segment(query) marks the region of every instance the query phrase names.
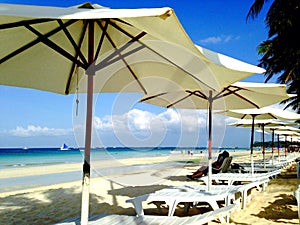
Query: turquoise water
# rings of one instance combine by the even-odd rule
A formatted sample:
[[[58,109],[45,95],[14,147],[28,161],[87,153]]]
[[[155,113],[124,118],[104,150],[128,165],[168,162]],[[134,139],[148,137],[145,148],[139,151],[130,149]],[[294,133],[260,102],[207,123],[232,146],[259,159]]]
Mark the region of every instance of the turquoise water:
[[[171,151],[176,148],[168,147],[170,148],[100,148],[91,150],[91,177],[105,176],[130,172],[135,172],[155,169],[157,170],[168,167],[182,167],[185,162],[167,162],[156,164],[147,165],[140,164],[129,166],[121,164],[118,159],[145,157],[166,156],[172,156]],[[51,165],[58,165],[69,163],[83,163],[83,152],[78,149],[74,150],[61,151],[59,148],[50,148],[16,149],[0,149],[0,173],[4,171],[3,169],[16,168],[21,168],[34,166]],[[39,175],[8,178],[0,179],[0,192],[6,192],[61,183],[81,180],[82,174],[81,169],[78,169],[77,171]],[[192,150],[196,158],[201,150],[205,159],[207,151],[203,148],[194,149],[188,148],[176,149],[176,152],[180,152],[184,149],[187,155],[188,150]],[[224,149],[216,149],[213,151],[217,157],[219,151],[226,150]],[[108,166],[104,167],[102,165],[104,160],[109,160]],[[241,149],[225,149],[229,151],[235,151]]]
[[[51,164],[72,163],[79,163],[83,162],[83,152],[78,149],[65,151],[62,151],[58,148],[30,148],[25,150],[21,148],[7,149],[2,148],[0,151],[0,169],[10,167],[14,167],[35,166]],[[165,156],[171,154],[170,152],[175,149],[174,147],[165,147],[163,148],[99,148],[91,150],[91,161],[118,159],[145,157]],[[207,153],[204,147],[195,149],[190,148],[176,148],[179,151],[183,150],[187,153],[188,150],[192,150],[195,155],[201,151],[205,154]],[[246,150],[244,149],[225,148],[223,149],[215,149],[214,152],[217,153],[218,151],[225,150],[229,151],[238,150]]]
[[[72,163],[79,163],[83,162],[83,151],[78,150],[72,150],[62,151],[58,148],[44,148],[20,149],[14,148],[16,149],[0,149],[0,168],[15,167],[35,166],[51,164]],[[94,161],[102,160],[121,159],[135,157],[149,157],[165,155],[171,154],[170,153],[171,148],[158,149],[144,148],[129,149],[129,148],[100,148],[96,149],[91,149],[91,160]]]

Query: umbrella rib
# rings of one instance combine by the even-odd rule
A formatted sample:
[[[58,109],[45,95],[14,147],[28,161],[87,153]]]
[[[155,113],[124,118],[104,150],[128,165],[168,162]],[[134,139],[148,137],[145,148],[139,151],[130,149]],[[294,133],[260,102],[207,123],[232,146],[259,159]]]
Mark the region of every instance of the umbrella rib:
[[[235,95],[249,103],[257,108],[260,108],[258,105],[246,98],[242,96],[237,93],[232,93]]]
[[[27,44],[16,50],[4,57],[0,60],[0,64],[6,61],[22,52],[39,43],[40,41],[40,39],[38,37],[37,39]],[[17,22],[18,27],[19,26],[27,26],[31,24],[35,24],[37,23],[35,19],[35,22],[31,23],[25,23],[28,21],[25,21]],[[60,31],[61,30],[57,28],[46,34],[45,35],[45,36],[49,36],[56,33]],[[16,23],[11,23],[10,25],[16,24]],[[31,22],[33,21],[29,21],[27,22]],[[10,26],[7,28],[11,28]],[[53,21],[52,19],[51,21]],[[6,23],[5,25],[7,25]]]
[[[58,20],[59,25],[61,26],[63,31],[66,35],[70,42],[74,48],[76,52],[76,57],[77,59],[78,55],[84,64],[88,64],[87,60],[86,59],[82,53],[79,47],[74,40],[72,36],[62,21],[63,20]]]
[[[134,37],[135,36],[131,36],[132,40],[131,40],[128,42],[123,46],[118,49],[114,46],[113,46],[116,50],[111,54],[101,61],[101,66],[104,67],[107,65],[109,65],[119,60],[125,56],[130,55],[134,52],[135,52],[141,49],[141,47],[135,49],[129,52],[122,55],[122,57],[115,57],[116,55],[132,45],[134,42],[138,42],[141,43],[138,40],[148,33],[142,32],[141,33]],[[111,39],[107,33],[108,32],[103,33],[105,34],[111,43]],[[104,30],[104,27],[98,22],[99,27],[103,30]],[[110,60],[113,59],[114,57],[114,60]],[[107,22],[109,22],[108,20]],[[111,24],[110,22],[109,24]]]
[[[75,62],[80,66],[85,69],[87,69],[88,65],[83,63],[78,60],[77,59],[62,48],[53,42],[54,41],[49,40],[47,36],[42,34],[38,31],[30,26],[26,26],[26,28],[33,32],[35,34],[39,37],[38,39],[47,46],[59,53],[63,56],[70,60],[70,61]],[[61,31],[61,26],[60,29]]]
[[[129,23],[118,18],[114,18],[114,20],[127,25],[132,27],[133,26]]]
[[[105,59],[100,62],[97,66],[97,68],[103,68],[112,64],[120,60],[121,58],[124,58],[133,54],[134,53],[135,53],[145,48],[144,46],[139,46],[141,47],[137,47],[134,49],[122,54],[122,57],[121,56],[113,57],[119,52],[121,48],[120,48],[114,52]],[[112,58],[114,59],[111,59]],[[110,59],[112,60],[109,60]]]
[[[269,115],[275,119],[279,119],[271,113],[268,113]]]
[[[68,79],[65,92],[67,94],[69,94],[69,90],[71,82],[72,77],[75,69],[76,67],[76,63],[74,62],[73,61],[72,65],[68,78]],[[84,26],[81,33],[78,45],[78,49],[80,50],[83,42],[87,27],[88,23],[84,23]],[[76,52],[76,57],[75,55],[76,59],[78,56],[78,52]],[[78,77],[78,74],[77,75]]]
[[[206,100],[208,100],[208,96],[207,96],[202,92],[199,90],[195,91],[194,90],[193,94],[197,96]],[[190,91],[186,91],[188,92]],[[191,93],[193,92],[190,92]]]
[[[202,84],[207,87],[213,90],[216,90],[212,87],[211,87],[207,84],[202,81],[197,77],[180,66],[173,62],[169,59],[156,51],[150,47],[148,46],[144,43],[138,40],[139,43],[144,46],[155,54],[159,56],[163,59],[165,60],[174,66],[183,71]],[[117,26],[117,24],[110,22],[110,24],[123,33],[131,38],[135,37],[123,29],[121,27]],[[120,21],[122,21],[121,19]]]
[[[135,73],[127,62],[124,57],[119,50],[113,41],[107,33],[106,35],[107,39],[108,39],[112,46],[116,49],[115,54],[119,55],[120,58],[123,62],[127,68],[138,84],[145,94],[147,94],[147,92],[145,88],[140,81]],[[138,35],[138,39],[144,36],[147,33],[142,32],[142,33]],[[129,44],[131,42],[130,40]]]
[[[228,95],[233,94],[234,91],[236,91],[241,90],[237,88],[236,90],[233,91],[229,90],[229,87],[232,87],[230,86],[227,87],[223,88],[223,90],[221,91],[213,97],[213,101],[214,100],[225,97]],[[223,93],[226,91],[228,91],[227,93]]]
[[[5,29],[15,28],[18,27],[28,25],[30,25],[42,23],[54,21],[54,19],[34,19],[32,20],[27,20],[16,22],[11,23],[3,24],[0,25],[0,30]]]
[[[161,93],[147,97],[144,98],[139,101],[142,102],[150,100],[154,98],[156,98],[164,95],[168,93],[166,92],[162,93]]]
[[[238,91],[243,90],[248,90],[246,89],[241,88],[234,86],[229,86],[225,88],[217,95],[216,95],[214,99],[221,98],[225,98],[227,96],[232,94],[235,95],[240,98],[249,103],[257,108],[261,108],[258,105],[241,95],[237,93]],[[229,88],[232,87],[237,89],[234,90],[230,90]],[[223,92],[227,91],[229,92],[225,93]],[[221,95],[222,92],[223,94]]]
[[[176,104],[188,98],[193,95],[194,95],[194,92],[187,92],[188,94],[189,95],[185,96],[178,100],[166,106],[166,108],[174,107]]]
[[[99,26],[102,30],[102,32],[98,45],[94,59],[96,60],[98,57],[103,43],[105,35],[107,32],[108,22],[107,20],[104,27],[100,26]],[[98,22],[100,21],[97,21],[98,26],[99,24],[102,25]]]
[[[0,60],[0,64],[3,63],[17,55],[21,53],[42,41],[43,43],[43,39],[47,38],[60,31],[61,31],[61,27],[58,27],[53,30],[49,32],[44,35],[41,34],[31,27],[30,24],[23,24],[24,26],[32,32],[35,33],[37,32],[38,34],[38,38],[14,51],[7,55],[1,59]],[[77,21],[71,20],[65,24],[68,25],[68,26],[72,24]],[[81,66],[84,67],[84,63],[83,65],[80,61],[76,62]]]

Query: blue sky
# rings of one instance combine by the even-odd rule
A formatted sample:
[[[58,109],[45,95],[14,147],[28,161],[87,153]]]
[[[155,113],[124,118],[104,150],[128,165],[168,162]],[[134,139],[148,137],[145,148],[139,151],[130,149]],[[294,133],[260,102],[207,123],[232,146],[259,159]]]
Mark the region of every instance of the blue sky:
[[[207,124],[205,111],[193,111],[168,109],[137,103],[140,96],[135,94],[98,94],[95,109],[95,137],[93,141],[94,146],[189,146],[206,146],[207,134]],[[187,0],[183,1],[165,1],[161,0],[135,1],[128,0],[118,1],[103,0],[91,2],[108,7],[117,8],[163,7],[168,6],[174,9],[177,16],[193,42],[204,47],[252,64],[257,65],[260,58],[257,53],[257,45],[267,38],[267,32],[264,22],[265,11],[255,20],[246,22],[246,15],[253,1],[247,0],[243,1],[235,0],[226,1],[220,0],[210,1],[206,0],[198,1]],[[75,117],[74,112],[76,108],[74,95],[64,96],[40,91],[4,86],[0,86],[0,103],[1,107],[0,128],[0,147],[50,147],[57,147],[64,143],[74,146],[83,146],[83,136],[75,131],[78,124],[85,116],[81,113]],[[250,129],[226,127],[227,119],[219,116],[214,118],[214,146],[232,146],[249,147]],[[69,6],[80,4],[82,1],[45,1],[29,0],[23,1],[1,1],[1,3],[31,4],[36,5]],[[264,82],[264,77],[260,75],[253,75],[244,81]],[[260,139],[259,134],[256,139]]]

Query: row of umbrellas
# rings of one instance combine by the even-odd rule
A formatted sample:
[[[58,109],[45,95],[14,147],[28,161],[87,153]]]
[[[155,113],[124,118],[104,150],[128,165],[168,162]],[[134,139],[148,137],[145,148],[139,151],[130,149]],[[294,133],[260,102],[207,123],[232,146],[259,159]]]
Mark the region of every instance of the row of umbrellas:
[[[293,131],[299,131],[299,129],[290,127],[297,124],[290,122],[300,119],[300,115],[296,113],[275,108],[267,107],[263,107],[265,108],[255,109],[232,110],[221,112],[225,115],[232,117],[242,119],[234,123],[228,124],[232,126],[245,127],[251,127],[251,137],[250,146],[251,154],[250,152],[251,158],[251,170],[252,174],[254,173],[253,156],[254,134],[254,128],[259,127],[262,131],[262,146],[263,160],[265,164],[265,149],[264,142],[265,134],[265,129],[268,129],[272,131],[272,158],[273,160],[274,148],[274,138],[275,130],[279,134],[286,135]]]
[[[207,91],[199,89],[185,89],[184,91],[160,93],[151,95],[146,95],[139,101],[149,103],[169,108],[168,107],[194,109],[204,109],[208,108],[208,161],[209,159],[208,166],[209,170],[208,175],[208,190],[210,190],[211,181],[212,155],[212,114],[213,110],[221,110],[236,109],[259,108],[263,106],[277,103],[290,97],[286,92],[285,85],[269,84],[261,84],[241,82],[237,82],[227,86],[220,90],[211,90]],[[252,156],[252,149],[251,154]]]
[[[89,212],[90,156],[93,110],[93,92],[140,92],[145,95],[140,101],[165,107],[187,108],[194,109],[208,109],[209,134],[208,136],[209,180],[208,190],[210,190],[211,180],[212,146],[212,110],[259,108],[276,103],[291,97],[287,94],[285,85],[237,82],[253,74],[262,74],[264,69],[248,64],[224,55],[194,45],[182,27],[174,11],[170,8],[138,9],[111,9],[95,4],[86,3],[81,5],[68,8],[4,4],[0,4],[0,26],[2,43],[0,54],[0,85],[5,85],[36,89],[66,95],[74,93],[87,93],[87,98],[83,178],[81,224],[87,224]]]

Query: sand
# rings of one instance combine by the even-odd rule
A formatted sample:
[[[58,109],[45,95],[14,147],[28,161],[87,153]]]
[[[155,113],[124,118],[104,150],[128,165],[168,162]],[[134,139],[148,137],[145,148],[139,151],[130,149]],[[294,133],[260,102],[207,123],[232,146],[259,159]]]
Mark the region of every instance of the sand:
[[[80,215],[81,199],[81,180],[74,182],[64,183],[48,186],[10,192],[0,193],[0,224],[51,224]],[[113,175],[111,176],[94,178],[91,180],[90,193],[90,214],[112,213],[130,215],[135,215],[135,211],[130,203],[125,203],[126,199],[158,190],[168,186],[191,184],[195,185],[198,181],[187,181],[185,175],[193,172],[199,166],[188,164],[181,168],[172,167],[156,170],[146,170],[142,172]],[[252,192],[252,201],[245,209],[235,212],[231,215],[230,224],[237,224],[241,225],[254,224],[263,225],[270,224],[299,224],[296,201],[293,195],[293,191],[297,188],[300,181],[296,176],[296,163],[293,163],[288,169],[283,171],[277,178],[272,180],[265,191],[261,192],[254,190]],[[68,164],[57,166],[30,167],[11,170],[1,170],[0,178],[11,177],[16,177],[33,174],[37,175],[42,174],[62,172],[77,170],[82,169],[80,164]],[[188,160],[190,156],[179,156],[173,157],[160,157],[137,159],[128,159],[120,161],[120,165],[151,164],[175,159],[175,158]],[[145,214],[157,214],[158,212],[155,205],[144,203]],[[245,160],[250,157],[239,157],[237,152],[234,156],[233,162]],[[200,212],[204,209],[201,207],[190,209],[190,214],[195,214]],[[183,217],[183,210],[177,209],[175,214]],[[109,167],[110,163],[105,161],[102,167]],[[208,224],[220,224],[217,220]]]

